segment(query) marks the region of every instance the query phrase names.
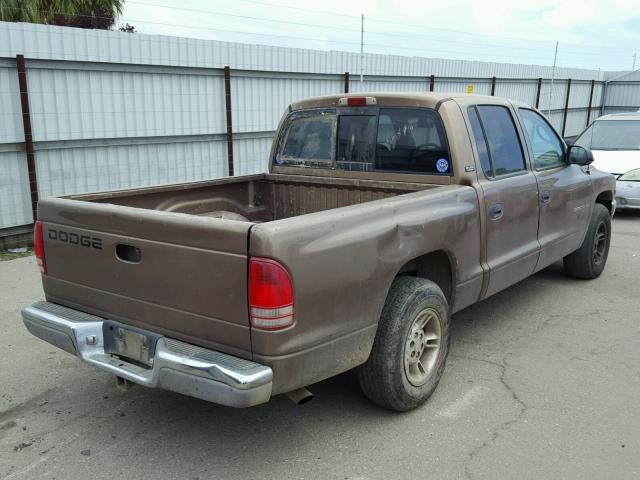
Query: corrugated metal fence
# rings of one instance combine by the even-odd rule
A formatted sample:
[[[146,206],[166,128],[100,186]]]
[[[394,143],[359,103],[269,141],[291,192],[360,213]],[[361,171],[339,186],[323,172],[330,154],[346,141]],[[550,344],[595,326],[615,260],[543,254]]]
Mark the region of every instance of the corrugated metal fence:
[[[618,112],[636,106],[615,84],[605,86],[603,73],[578,69],[557,69],[552,94],[550,67],[541,67],[378,55],[366,55],[364,82],[359,79],[360,60],[357,54],[235,44],[223,42],[0,22],[0,229],[33,223],[32,200],[48,196],[216,178],[230,174],[242,175],[266,170],[271,138],[284,109],[290,102],[307,97],[349,91],[433,91],[466,92],[471,84],[475,93],[500,95],[539,106],[559,131],[575,135],[602,112],[603,89]],[[22,89],[19,80],[20,54],[25,57]],[[620,88],[630,86],[637,98],[640,84],[626,82]],[[29,157],[33,158],[30,184]]]

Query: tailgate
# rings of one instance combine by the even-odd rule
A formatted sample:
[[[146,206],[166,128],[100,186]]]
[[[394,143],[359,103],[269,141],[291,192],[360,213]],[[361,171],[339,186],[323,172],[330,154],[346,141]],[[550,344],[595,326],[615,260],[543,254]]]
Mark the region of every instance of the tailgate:
[[[250,358],[251,348],[247,306],[247,240],[252,223],[199,217],[193,215],[147,210],[129,207],[65,199],[46,199],[39,203],[39,218],[43,223],[47,274],[43,279],[47,300],[206,347]]]

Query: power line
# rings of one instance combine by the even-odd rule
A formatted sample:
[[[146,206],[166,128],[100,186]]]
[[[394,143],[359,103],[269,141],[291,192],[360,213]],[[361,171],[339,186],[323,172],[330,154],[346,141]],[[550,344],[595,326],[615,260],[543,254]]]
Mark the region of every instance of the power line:
[[[428,41],[438,41],[444,43],[452,43],[468,45],[494,47],[529,51],[542,52],[549,54],[553,49],[546,49],[497,44],[490,43],[484,44],[480,44],[477,42],[443,39],[436,39],[420,36],[400,34],[367,30],[365,30],[365,33],[373,35],[378,35],[395,37],[406,38],[420,39]],[[610,57],[615,56],[628,58],[628,55],[622,54],[611,54],[599,53],[581,52],[563,51],[562,54],[589,56]]]
[[[329,29],[361,33],[360,29],[333,26],[322,24],[315,24],[291,21],[289,20],[234,14],[216,11],[178,7],[134,0],[128,0],[127,3],[174,10],[223,16],[269,22],[312,27],[314,28]],[[542,52],[548,54],[552,51],[551,48],[547,49],[526,47],[492,43],[490,44],[480,45],[476,42],[457,40],[431,38],[422,36],[412,35],[366,30],[363,32],[372,35],[417,39],[466,45],[496,47],[519,50]],[[623,57],[627,58],[627,55],[611,53],[612,54],[583,52],[574,52],[564,50],[562,54],[585,56],[598,56],[608,58],[612,56]],[[256,0],[256,3],[267,4]],[[294,7],[297,9],[303,9],[300,7]],[[376,44],[368,44],[373,46]]]
[[[542,43],[550,45],[551,50],[556,41],[533,40],[522,38],[502,36],[473,32],[455,29],[450,29],[439,27],[430,27],[426,28],[424,24],[415,24],[395,21],[367,16],[367,20],[380,23],[391,24],[406,27],[416,28],[424,30],[443,31],[477,37],[493,38],[505,40],[513,40],[525,42],[531,42]],[[257,0],[235,0],[241,2],[256,4],[269,7],[274,7],[308,12],[355,19],[359,20],[360,16],[344,14],[327,11],[313,9]],[[619,47],[596,45],[584,45],[580,44],[564,43],[566,45],[570,45],[582,48],[615,49]]]
[[[180,11],[199,13],[260,21],[279,23],[325,29],[331,29],[350,32],[361,33],[359,29],[321,24],[313,24],[280,19],[234,14],[223,12],[200,9],[185,8],[134,0],[128,0],[127,3],[152,7],[156,7]],[[481,46],[476,42],[458,40],[442,39],[436,39],[422,36],[401,34],[368,30],[363,32],[372,35],[417,39],[466,45]],[[550,49],[535,48],[501,44],[486,44],[486,46],[549,53]],[[577,52],[563,52],[568,54],[577,55],[602,56],[614,56],[627,57],[627,55],[621,54],[596,54]]]
[[[242,2],[256,4],[271,7],[276,7],[313,13],[323,14],[333,16],[356,19],[358,20],[362,17],[358,16],[325,11],[294,6],[263,2],[258,0],[236,0]]]
[[[345,40],[333,40],[325,37],[318,38],[270,33],[255,32],[180,24],[159,22],[132,18],[126,18],[131,22],[141,24],[155,25],[166,27],[182,28],[234,34],[309,41],[342,45],[360,45],[360,42]],[[243,16],[203,10],[178,8],[146,2],[141,2],[133,0],[129,2],[150,6],[192,11],[199,13],[210,13],[216,15],[226,15],[252,19],[262,21],[267,21],[293,23],[277,19],[268,19],[259,17]],[[469,56],[470,54],[493,58],[522,58],[522,55],[512,55],[495,53],[462,51],[438,48],[434,53],[439,54],[451,54]],[[412,47],[378,43],[365,43],[370,47],[407,51],[407,50],[426,53],[431,51],[427,48],[419,47]],[[105,16],[80,14],[76,17],[82,17],[100,19],[113,19]],[[493,48],[501,46],[496,44],[480,44],[474,41],[473,46]],[[399,34],[387,34],[383,32],[376,32],[366,31],[370,34],[377,35],[404,36]],[[546,55],[533,55],[528,58],[538,60],[547,59]],[[50,10],[41,10],[40,13],[59,14],[64,15],[63,13]],[[548,54],[547,50],[528,48],[521,48],[531,51],[537,51]],[[303,25],[321,28],[326,26],[303,23]],[[583,53],[582,56],[602,56],[601,54]],[[256,0],[241,0],[268,5],[267,3]],[[460,41],[452,41],[442,40],[443,43],[463,43]],[[4,7],[20,11],[21,7]],[[612,54],[607,56],[627,56],[619,54]],[[427,37],[415,37],[430,41]],[[563,54],[572,54],[569,52],[559,52]],[[519,48],[517,47],[503,46],[507,48]],[[303,7],[295,7],[300,10]],[[467,45],[471,42],[463,42]],[[344,29],[351,31],[355,29]]]
[[[129,21],[139,24],[147,24],[191,29],[212,31],[216,32],[231,33],[245,35],[264,36],[268,37],[285,38],[299,40],[313,41],[340,44],[360,45],[361,42],[336,40],[332,40],[325,38],[315,38],[290,35],[275,34],[269,33],[251,32],[235,30],[214,28],[212,27],[203,27],[191,25],[155,22],[138,19],[130,18]]]
[[[195,13],[203,13],[213,15],[217,15],[245,19],[278,23],[283,23],[291,25],[306,26],[317,28],[330,29],[354,32],[359,32],[360,29],[327,25],[323,25],[306,23],[280,19],[276,19],[235,14],[206,10],[171,6],[131,0],[127,0],[127,4],[132,4],[176,10]]]

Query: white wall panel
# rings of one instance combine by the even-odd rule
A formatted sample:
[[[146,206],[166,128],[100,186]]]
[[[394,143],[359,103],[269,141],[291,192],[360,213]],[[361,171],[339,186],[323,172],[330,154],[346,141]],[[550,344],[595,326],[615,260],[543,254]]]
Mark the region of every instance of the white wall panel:
[[[28,224],[33,221],[31,207],[28,174],[25,154],[21,152],[0,152],[0,228],[6,228],[15,226]]]
[[[585,107],[588,105],[591,88],[591,82],[572,82],[571,86],[569,102],[569,108],[580,107]]]
[[[636,109],[640,108],[640,88],[638,83],[623,83],[610,85],[606,89],[606,103],[611,106],[618,107],[636,107]]]
[[[268,136],[267,137],[249,138],[234,138],[234,158],[240,158],[243,160],[234,165],[235,175],[244,175],[267,172],[269,164],[269,157],[272,141],[272,137]]]
[[[567,84],[566,80],[555,80],[552,85],[550,79],[543,83],[541,89],[540,102],[539,109],[546,113],[549,108],[552,110],[564,108],[566,97],[566,92]]]
[[[358,76],[350,76],[349,89],[351,93],[368,92],[428,92],[429,88],[429,83],[428,79],[414,79],[410,78],[406,79],[399,77],[382,78],[374,77],[364,77],[361,83]]]
[[[225,132],[224,88],[221,74],[209,75],[188,75],[176,73],[145,73],[134,71],[113,71],[48,68],[28,68],[28,82],[32,127],[35,141],[185,135],[220,133]]]
[[[565,136],[569,136],[576,135],[582,132],[586,127],[587,110],[579,110],[577,111],[570,111],[567,117],[567,122],[566,127]]]
[[[261,78],[242,75],[232,77],[231,86],[232,98],[233,128],[234,132],[252,132],[271,131],[276,129],[279,121],[288,106],[293,102],[310,97],[340,93],[343,91],[344,85],[342,81],[331,77],[324,79],[306,78],[293,75],[288,78],[284,76]]]
[[[0,143],[14,143],[24,141],[20,98],[17,73],[17,69],[9,67],[0,66]]]
[[[491,95],[491,82],[487,79],[440,79],[436,78],[434,86],[434,92],[466,93],[468,85],[473,85],[473,93],[480,95]]]
[[[67,148],[59,148],[37,151],[36,164],[41,198],[71,194],[93,192],[124,188],[175,183],[219,178],[227,175],[226,143],[222,141],[161,143]]]
[[[510,99],[524,102],[531,106],[535,106],[536,95],[538,86],[536,81],[510,81],[498,80],[496,86],[496,90],[495,94],[498,96],[506,97]]]

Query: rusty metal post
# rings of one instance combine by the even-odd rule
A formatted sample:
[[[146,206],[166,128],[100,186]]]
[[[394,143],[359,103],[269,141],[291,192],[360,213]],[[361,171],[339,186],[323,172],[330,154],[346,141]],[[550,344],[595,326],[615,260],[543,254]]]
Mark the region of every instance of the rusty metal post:
[[[226,107],[226,136],[228,160],[228,175],[233,177],[234,173],[233,143],[232,114],[231,93],[230,74],[230,67],[225,65],[224,70],[225,105]]]
[[[430,77],[430,87],[429,91],[432,92],[434,91],[435,81],[435,77],[436,76],[432,75]]]
[[[541,92],[542,82],[542,78],[538,78],[537,83],[537,88],[535,104],[535,108],[538,108],[539,106]]]
[[[349,72],[345,72],[344,75],[344,93],[349,93],[349,88],[350,76]]]
[[[590,94],[588,108],[586,122],[585,126],[588,126],[590,122],[591,113],[592,107],[592,103],[595,85],[595,80],[592,80],[591,83]]]
[[[567,89],[563,118],[562,131],[562,137],[566,136],[565,135],[567,116],[568,118],[568,111],[570,95],[571,88],[571,84],[572,80],[568,78]]]
[[[37,218],[37,206],[39,198],[37,176],[33,143],[32,127],[31,125],[29,103],[28,89],[25,64],[25,60],[23,55],[16,55],[16,61],[18,76],[21,103],[25,150],[27,162],[30,191],[31,204],[34,222]]]
[[[491,96],[495,96],[496,84],[496,78],[494,75],[491,79]]]

